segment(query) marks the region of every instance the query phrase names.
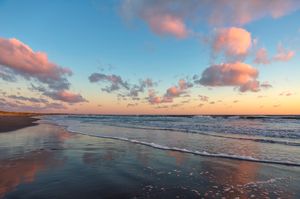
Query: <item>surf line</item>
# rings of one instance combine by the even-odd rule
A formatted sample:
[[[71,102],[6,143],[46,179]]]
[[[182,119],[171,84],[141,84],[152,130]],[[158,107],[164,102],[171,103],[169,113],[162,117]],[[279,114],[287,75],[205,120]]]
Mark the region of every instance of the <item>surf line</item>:
[[[64,127],[68,131],[74,133],[92,137],[99,138],[109,139],[123,141],[140,145],[142,145],[157,149],[169,151],[174,151],[184,153],[208,157],[219,158],[235,160],[244,161],[254,162],[261,163],[272,164],[288,166],[293,166],[300,167],[300,163],[289,162],[285,162],[268,160],[260,160],[255,158],[249,157],[242,157],[234,155],[224,154],[219,154],[209,153],[205,151],[203,152],[197,151],[193,151],[185,149],[174,147],[170,147],[157,144],[153,143],[143,142],[144,141],[133,140],[126,138],[109,136],[95,135],[84,134],[84,133],[74,131]]]
[[[253,138],[247,137],[236,137],[225,135],[220,135],[209,133],[202,132],[194,130],[182,129],[171,128],[151,127],[132,126],[122,125],[111,124],[107,123],[103,123],[103,125],[115,127],[126,128],[140,129],[144,130],[163,131],[183,132],[186,133],[198,134],[208,136],[221,138],[237,140],[242,140],[256,142],[264,143],[269,144],[278,144],[292,146],[300,146],[300,143],[293,142],[285,140],[283,141],[268,139]]]

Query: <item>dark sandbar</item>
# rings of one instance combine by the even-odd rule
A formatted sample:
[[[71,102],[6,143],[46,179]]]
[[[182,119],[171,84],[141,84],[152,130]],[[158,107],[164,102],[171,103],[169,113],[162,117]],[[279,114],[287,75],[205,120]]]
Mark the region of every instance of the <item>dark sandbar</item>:
[[[38,125],[35,123],[38,119],[37,118],[33,118],[29,116],[18,116],[14,115],[4,116],[0,115],[0,133],[5,132],[12,131],[27,127]]]

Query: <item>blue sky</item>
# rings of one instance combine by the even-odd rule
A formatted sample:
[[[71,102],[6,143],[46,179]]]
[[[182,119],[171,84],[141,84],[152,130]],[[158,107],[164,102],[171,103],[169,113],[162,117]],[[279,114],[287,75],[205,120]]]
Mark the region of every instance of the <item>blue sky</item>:
[[[154,89],[159,95],[163,95],[166,89],[177,84],[179,79],[185,79],[189,81],[195,74],[201,76],[202,72],[212,64],[226,63],[226,59],[222,56],[212,59],[211,43],[203,40],[209,39],[220,29],[235,27],[241,28],[251,33],[251,39],[258,44],[253,44],[244,62],[258,69],[260,82],[269,82],[272,86],[272,90],[264,91],[254,94],[259,95],[270,94],[277,95],[284,91],[295,93],[294,101],[299,98],[299,59],[297,55],[300,35],[299,27],[300,11],[286,10],[282,16],[273,18],[267,14],[256,18],[242,25],[230,24],[212,25],[200,17],[195,20],[179,15],[185,23],[186,28],[194,32],[185,38],[178,38],[171,33],[159,34],[151,29],[146,19],[137,15],[128,21],[120,8],[127,2],[121,1],[33,1],[1,0],[0,5],[0,37],[6,39],[15,38],[27,45],[34,51],[40,51],[46,53],[50,61],[60,66],[70,68],[74,74],[67,79],[71,84],[70,90],[81,94],[91,104],[101,104],[101,97],[106,104],[111,100],[115,100],[118,92],[106,93],[101,90],[103,84],[93,84],[87,79],[92,73],[115,74],[120,76],[132,84],[137,83],[140,79],[150,78],[159,85]],[[285,49],[297,53],[289,61],[272,63],[267,66],[253,63],[256,50],[263,47],[268,51],[269,56],[275,55],[280,42]],[[223,87],[214,87],[211,93],[210,88],[197,85],[190,89],[189,93],[195,96],[201,94],[216,97],[221,94],[227,96],[254,95],[236,92],[231,85]],[[23,87],[25,95],[37,95],[35,94],[27,94],[29,86],[32,82],[18,76],[19,82],[9,83],[0,80],[1,89],[8,92],[8,88]],[[92,106],[85,103],[81,106],[86,106],[90,108],[82,108],[81,112],[92,110]],[[152,5],[145,3],[146,11],[150,9]],[[147,91],[142,95],[147,99]],[[160,6],[159,1],[153,1]],[[285,100],[279,103],[289,103]],[[155,104],[148,109],[155,108]],[[123,108],[128,102],[124,103]]]

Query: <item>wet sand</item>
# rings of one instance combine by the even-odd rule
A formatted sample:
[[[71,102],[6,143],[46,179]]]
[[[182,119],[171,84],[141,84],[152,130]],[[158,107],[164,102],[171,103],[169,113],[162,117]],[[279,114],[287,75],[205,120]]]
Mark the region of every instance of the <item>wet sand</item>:
[[[59,127],[45,124],[38,125],[0,134],[0,198],[115,198],[237,198],[300,198],[300,167],[295,167],[216,158],[205,157],[173,151],[160,150],[145,146],[121,141],[87,136],[68,132]]]
[[[0,133],[3,132],[13,131],[19,129],[27,127],[36,125],[36,123],[35,123],[38,119],[30,117],[31,116],[26,116],[20,115],[22,116],[14,115],[0,115]]]

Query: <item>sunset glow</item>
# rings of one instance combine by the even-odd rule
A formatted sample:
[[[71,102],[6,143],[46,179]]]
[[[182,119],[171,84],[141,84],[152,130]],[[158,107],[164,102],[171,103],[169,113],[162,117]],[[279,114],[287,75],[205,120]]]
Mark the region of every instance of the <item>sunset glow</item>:
[[[44,1],[0,1],[0,86],[0,110],[5,111],[104,114],[300,114],[300,60],[299,56],[300,36],[300,1],[296,0],[257,0],[249,1],[246,6],[238,0],[228,1],[157,1],[132,0],[116,1]],[[217,12],[221,7],[224,12]]]

